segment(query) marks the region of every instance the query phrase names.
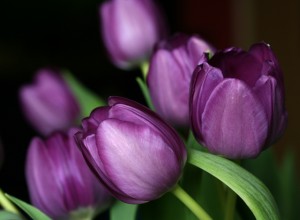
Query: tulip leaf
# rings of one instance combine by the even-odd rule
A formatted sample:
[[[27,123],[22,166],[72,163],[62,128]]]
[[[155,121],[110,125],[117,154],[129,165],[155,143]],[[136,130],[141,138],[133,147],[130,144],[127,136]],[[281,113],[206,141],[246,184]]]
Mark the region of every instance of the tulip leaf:
[[[207,172],[221,181],[235,192],[246,204],[252,212],[257,220],[280,220],[279,215],[278,208],[272,195],[265,185],[253,175],[235,163],[222,157],[196,150],[191,149],[189,156],[189,163]]]
[[[5,194],[6,197],[14,203],[21,209],[26,213],[34,220],[51,220],[51,218],[49,217],[41,211],[33,206],[21,200],[7,194]]]
[[[24,219],[20,216],[14,213],[13,213],[6,211],[0,211],[0,220],[6,220],[10,219],[11,220],[22,220]]]
[[[91,91],[79,82],[70,72],[65,70],[64,72],[63,70],[63,76],[76,98],[79,103],[81,110],[82,117],[85,117],[89,116],[91,112],[94,108],[106,105],[105,101]]]
[[[120,201],[116,201],[110,210],[110,220],[135,220],[136,218],[136,214],[138,206],[139,205],[134,204],[130,204],[124,203]]]
[[[145,99],[148,106],[151,110],[154,110],[154,108],[149,92],[148,88],[145,82],[139,77],[137,77],[136,80],[138,84],[139,85],[141,90],[143,94]]]

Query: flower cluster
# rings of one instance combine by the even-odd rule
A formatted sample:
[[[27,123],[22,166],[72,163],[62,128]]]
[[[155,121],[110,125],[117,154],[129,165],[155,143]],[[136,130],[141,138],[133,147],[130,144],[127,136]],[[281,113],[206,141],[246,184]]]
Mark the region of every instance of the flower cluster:
[[[287,120],[287,114],[285,110],[283,76],[277,60],[270,46],[263,42],[252,45],[248,51],[233,47],[223,50],[218,50],[199,36],[180,33],[168,37],[162,13],[152,0],[110,0],[100,6],[101,29],[104,42],[111,59],[115,65],[126,70],[149,63],[144,73],[143,90],[146,96],[153,105],[153,110],[134,101],[120,97],[109,97],[108,104],[91,110],[89,117],[81,118],[81,107],[75,95],[60,71],[49,69],[38,70],[34,83],[20,88],[20,98],[25,117],[44,138],[34,137],[29,145],[26,166],[26,176],[32,204],[54,219],[92,219],[102,210],[114,204],[114,198],[123,202],[133,204],[145,203],[162,197],[166,192],[179,190],[177,185],[184,174],[185,163],[195,148],[202,153],[201,144],[209,153],[222,156],[215,158],[243,159],[256,157],[273,143],[283,134]],[[190,129],[198,144],[190,146],[186,137]],[[202,219],[209,219],[206,214],[201,213]]]

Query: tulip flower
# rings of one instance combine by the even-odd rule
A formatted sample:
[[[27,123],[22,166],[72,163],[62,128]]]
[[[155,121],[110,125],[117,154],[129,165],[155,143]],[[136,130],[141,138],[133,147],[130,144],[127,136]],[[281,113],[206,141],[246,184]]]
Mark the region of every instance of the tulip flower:
[[[27,156],[26,165],[26,177],[32,204],[54,219],[71,219],[77,215],[82,215],[82,219],[88,219],[96,213],[98,208],[106,208],[111,199],[111,196],[90,170],[75,142],[74,133],[79,131],[79,129],[73,128],[69,130],[68,134],[55,132],[44,141],[37,137],[33,138],[30,144]]]
[[[260,152],[275,142],[282,134],[286,126],[287,118],[284,101],[284,90],[282,73],[277,60],[269,45],[263,43],[259,43],[254,45],[246,52],[236,48],[232,48],[216,53],[208,63],[204,63],[196,68],[192,79],[190,104],[191,122],[194,133],[198,141],[208,148],[211,152],[235,159],[248,158],[256,157]]]
[[[158,198],[175,186],[181,175],[182,170],[186,160],[186,150],[182,141],[176,132],[153,112],[141,105],[130,100],[115,97],[109,99],[109,106],[95,109],[90,116],[82,121],[83,131],[76,134],[76,137],[84,155],[87,160],[93,168],[98,177],[113,195],[118,199],[124,202],[138,204],[153,200]]]
[[[57,71],[49,69],[40,69],[35,76],[35,81],[31,84],[23,86],[20,90],[20,98],[25,116],[35,129],[45,136],[56,130],[60,130],[64,131],[74,125],[80,114],[80,109],[78,104],[66,83]]]
[[[127,69],[141,63],[149,57],[156,42],[166,35],[166,30],[165,30],[163,17],[158,8],[152,0],[110,0],[103,3],[100,8],[100,13],[102,29],[102,33],[104,42],[112,61],[120,68]]]
[[[215,50],[207,43],[195,35],[190,37],[182,34],[178,34],[167,41],[163,41],[158,45],[151,58],[147,79],[150,95],[155,108],[159,115],[174,126],[183,127],[189,127],[189,97],[190,83],[193,71],[197,65],[206,61],[205,52],[211,52]]]

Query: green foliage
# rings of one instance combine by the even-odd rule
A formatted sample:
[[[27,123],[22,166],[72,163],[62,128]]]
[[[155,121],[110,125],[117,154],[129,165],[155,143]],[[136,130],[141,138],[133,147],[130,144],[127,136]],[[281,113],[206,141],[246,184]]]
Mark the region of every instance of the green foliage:
[[[283,220],[295,220],[299,219],[300,213],[299,205],[300,195],[300,185],[297,178],[295,167],[295,159],[294,155],[290,152],[286,153],[280,164],[276,159],[272,147],[264,152],[257,158],[253,160],[248,160],[243,162],[243,166],[248,170],[255,175],[262,181],[263,181],[270,190],[278,204],[280,213]]]
[[[21,209],[33,219],[31,220],[51,220],[51,218],[49,217],[41,211],[25,202],[12,196],[6,194],[6,197],[19,207]]]
[[[136,218],[136,214],[138,206],[139,205],[131,204],[127,204],[120,201],[116,201],[110,210],[110,220],[135,220]]]
[[[63,73],[63,76],[76,98],[79,103],[81,109],[81,113],[82,117],[86,117],[90,115],[91,112],[94,108],[106,105],[105,101],[104,101],[98,96],[91,91],[79,82],[70,72],[65,70]]]
[[[19,215],[6,211],[0,211],[0,220],[23,220],[22,217],[19,216]]]
[[[253,175],[235,163],[222,157],[199,151],[195,150],[191,150],[188,159],[189,163],[205,171],[218,179],[235,192],[246,204],[255,216],[257,220],[280,220],[278,209],[274,199],[272,195],[265,185]]]

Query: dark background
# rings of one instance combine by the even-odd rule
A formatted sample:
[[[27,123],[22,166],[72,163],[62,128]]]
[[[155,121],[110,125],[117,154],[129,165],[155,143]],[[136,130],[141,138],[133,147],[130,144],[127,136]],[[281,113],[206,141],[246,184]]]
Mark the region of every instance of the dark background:
[[[111,95],[119,95],[143,102],[141,94],[134,78],[140,74],[138,69],[130,71],[123,71],[113,66],[108,59],[101,39],[98,12],[98,6],[102,1],[63,0],[59,1],[43,0],[28,0],[26,1],[1,1],[0,6],[0,96],[1,100],[0,113],[0,136],[5,152],[5,161],[0,173],[0,187],[6,192],[22,199],[28,200],[24,172],[24,166],[26,151],[31,138],[37,134],[24,119],[18,101],[18,90],[20,86],[31,81],[34,74],[38,69],[47,66],[67,68],[88,87],[105,99]],[[299,27],[299,3],[292,0],[283,6],[277,0],[271,1],[272,7],[268,5],[268,1],[240,1],[237,5],[235,0],[213,1],[189,0],[162,0],[161,6],[166,15],[170,28],[171,33],[179,32],[194,33],[200,34],[219,49],[234,45],[243,47],[247,49],[252,42],[264,40],[271,44],[281,63],[286,76],[287,94],[287,106],[290,113],[289,118],[290,122],[288,130],[282,139],[275,147],[279,157],[284,153],[287,148],[299,153],[299,104],[299,71],[297,67],[299,62]]]

